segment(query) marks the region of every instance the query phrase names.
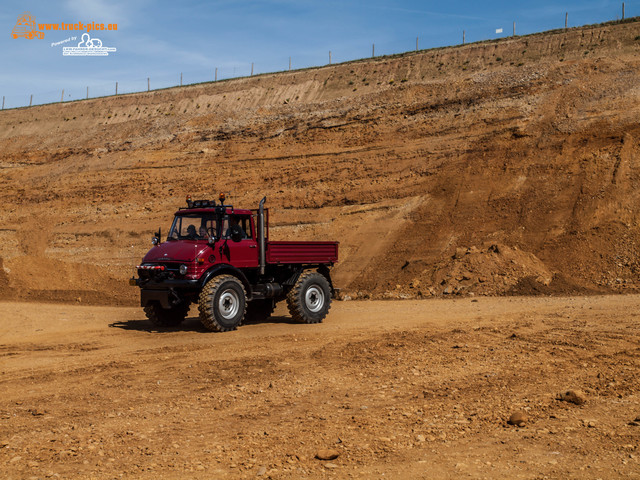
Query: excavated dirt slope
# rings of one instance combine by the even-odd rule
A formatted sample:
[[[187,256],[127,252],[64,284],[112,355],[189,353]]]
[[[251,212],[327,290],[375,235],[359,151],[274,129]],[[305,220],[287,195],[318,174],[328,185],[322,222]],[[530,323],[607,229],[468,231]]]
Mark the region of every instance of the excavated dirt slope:
[[[266,194],[273,224],[272,239],[335,239],[341,242],[341,261],[335,269],[336,282],[346,296],[397,298],[441,295],[633,291],[637,289],[640,125],[640,23],[632,21],[374,59],[325,67],[152,92],[0,112],[0,298],[54,300],[115,304],[135,303],[137,292],[124,283],[150,245],[151,234],[161,225],[165,232],[174,211],[184,204],[185,194],[213,198],[220,191],[230,192],[233,204],[252,208]]]

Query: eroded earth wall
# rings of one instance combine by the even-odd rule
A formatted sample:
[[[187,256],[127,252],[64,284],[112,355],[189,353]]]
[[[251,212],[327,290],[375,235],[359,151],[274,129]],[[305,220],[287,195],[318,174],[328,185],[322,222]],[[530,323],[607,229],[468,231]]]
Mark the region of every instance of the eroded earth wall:
[[[234,205],[254,208],[265,194],[271,209],[272,239],[339,239],[341,260],[334,272],[336,284],[352,297],[421,297],[437,295],[635,291],[638,285],[640,109],[640,22],[632,22],[574,29],[322,67],[152,92],[1,111],[0,121],[0,297],[115,304],[135,303],[138,291],[126,285],[158,225],[166,231],[174,211],[184,204],[185,194],[214,199],[219,191],[229,192]]]

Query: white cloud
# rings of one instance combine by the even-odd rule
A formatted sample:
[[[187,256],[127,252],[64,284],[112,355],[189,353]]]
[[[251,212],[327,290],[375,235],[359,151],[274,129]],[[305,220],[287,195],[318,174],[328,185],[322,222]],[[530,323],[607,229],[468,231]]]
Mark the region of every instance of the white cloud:
[[[65,5],[72,15],[79,21],[93,21],[105,23],[116,23],[120,25],[125,25],[129,23],[131,18],[135,17],[138,8],[147,3],[147,0],[134,0],[126,2],[122,1],[92,0],[66,0]]]
[[[140,59],[151,57],[155,59],[162,58],[164,66],[173,64],[178,65],[206,66],[211,64],[211,58],[198,52],[194,49],[185,48],[168,41],[146,35],[137,34],[124,37],[118,41],[118,45],[122,45],[122,52],[135,55]]]

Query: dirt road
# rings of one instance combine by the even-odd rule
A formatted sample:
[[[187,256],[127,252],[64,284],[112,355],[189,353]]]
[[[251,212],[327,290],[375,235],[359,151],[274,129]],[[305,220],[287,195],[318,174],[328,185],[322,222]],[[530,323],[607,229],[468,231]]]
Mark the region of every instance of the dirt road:
[[[639,478],[638,451],[640,432],[639,360],[640,328],[638,321],[639,295],[559,298],[470,298],[453,300],[336,302],[324,325],[294,325],[281,307],[266,323],[246,325],[228,334],[211,334],[199,327],[194,310],[181,329],[154,332],[139,308],[78,306],[26,303],[0,303],[0,356],[0,468],[3,478],[585,478]],[[582,406],[556,399],[557,394],[578,389],[587,400]],[[508,426],[506,421],[517,410],[529,416],[524,427]],[[320,449],[336,450],[337,459],[321,460],[315,458]]]

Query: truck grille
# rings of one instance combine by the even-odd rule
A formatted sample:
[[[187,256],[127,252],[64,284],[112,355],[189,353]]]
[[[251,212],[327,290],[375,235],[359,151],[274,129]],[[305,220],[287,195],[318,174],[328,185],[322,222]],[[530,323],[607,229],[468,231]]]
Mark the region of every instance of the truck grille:
[[[182,278],[179,272],[180,263],[162,263],[158,264],[145,264],[137,266],[139,278],[142,280],[161,280],[173,278]]]

